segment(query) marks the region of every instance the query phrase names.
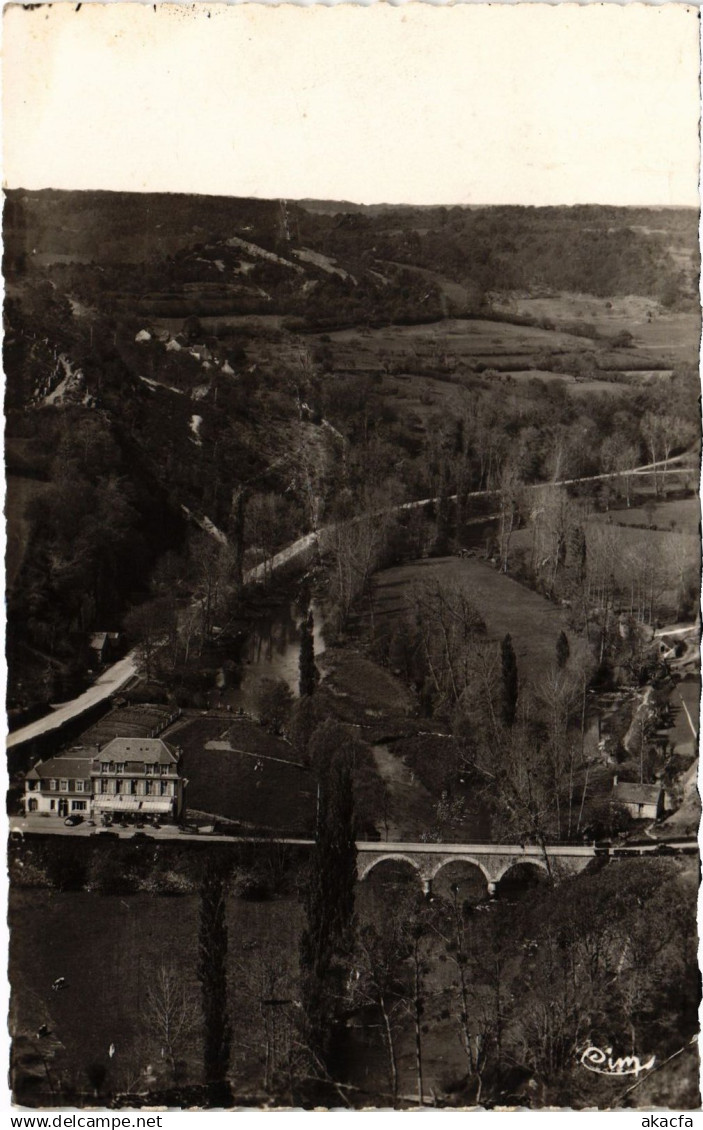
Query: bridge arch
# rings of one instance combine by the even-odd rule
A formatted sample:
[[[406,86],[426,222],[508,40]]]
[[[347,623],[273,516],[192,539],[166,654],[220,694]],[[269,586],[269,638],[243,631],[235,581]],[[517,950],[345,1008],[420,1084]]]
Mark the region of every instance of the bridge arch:
[[[467,864],[479,870],[483,875],[487,883],[490,883],[494,878],[486,869],[485,865],[481,863],[478,859],[464,855],[450,855],[446,856],[442,856],[439,860],[430,870],[428,876],[433,881],[447,865],[455,863]]]
[[[422,878],[422,869],[419,861],[407,854],[392,852],[377,855],[362,865],[360,859],[358,863],[358,880],[361,881],[368,877],[372,870],[380,864],[388,862],[401,862],[409,864],[418,875]]]
[[[451,854],[436,860],[430,860],[426,873],[428,880],[426,890],[443,899],[458,899],[463,903],[475,904],[493,896],[494,885],[486,864],[473,857],[461,854]]]
[[[519,856],[504,863],[496,872],[493,880],[498,883],[511,870],[518,866],[528,866],[537,867],[549,875],[549,870],[544,859],[536,856],[526,858]]]

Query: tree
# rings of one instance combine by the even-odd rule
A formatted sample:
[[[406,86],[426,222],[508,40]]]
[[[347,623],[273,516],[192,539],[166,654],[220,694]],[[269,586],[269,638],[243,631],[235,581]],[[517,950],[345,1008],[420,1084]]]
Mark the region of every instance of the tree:
[[[551,879],[553,872],[551,861],[545,849],[548,841],[558,836],[557,812],[552,770],[538,732],[527,715],[529,701],[521,700],[521,709],[512,726],[503,730],[500,739],[482,740],[482,734],[472,733],[469,726],[468,734],[455,732],[460,746],[461,756],[466,767],[476,771],[483,783],[481,791],[492,814],[492,830],[495,837],[506,836],[505,842],[516,840],[522,843],[538,843],[543,850],[545,868]]]
[[[430,908],[430,928],[442,944],[441,962],[446,961],[454,971],[449,987],[455,997],[455,1006],[452,1010],[468,1069],[469,1081],[475,1089],[474,1102],[481,1103],[484,1076],[490,1060],[495,1058],[496,1046],[500,1047],[504,989],[507,968],[511,957],[509,946],[513,936],[512,921],[506,926],[504,918],[492,919],[489,925],[484,918],[479,924],[475,914],[459,899],[457,886],[452,884],[451,899],[433,898]]]
[[[431,687],[436,707],[457,705],[474,680],[475,657],[481,640],[485,635],[485,626],[477,610],[460,585],[426,582],[413,586],[411,612],[413,620],[411,645],[422,668],[422,673]]]
[[[551,770],[553,797],[555,806],[557,834],[562,834],[562,807],[566,807],[568,818],[566,833],[569,839],[572,829],[572,813],[577,750],[575,735],[569,733],[571,724],[576,722],[577,715],[582,712],[585,669],[581,672],[581,680],[576,670],[553,667],[544,674],[534,692],[534,701],[545,731],[544,756]]]
[[[452,539],[452,504],[446,466],[442,465],[437,506],[435,552],[441,556],[449,553]]]
[[[602,447],[602,461],[605,471],[619,476],[625,484],[626,505],[630,508],[631,498],[632,469],[637,465],[639,458],[639,450],[637,446],[624,440],[621,431],[605,438]]]
[[[501,711],[503,724],[508,727],[512,726],[515,719],[518,696],[518,676],[517,663],[510,634],[506,634],[501,644],[502,703]]]
[[[126,631],[136,642],[139,656],[144,666],[147,680],[151,679],[154,672],[154,661],[161,645],[171,641],[176,633],[176,619],[175,610],[166,598],[157,597],[132,608],[124,617],[123,624]],[[169,649],[172,656],[173,651]]]
[[[291,941],[286,932],[277,930],[275,935],[263,937],[255,948],[242,949],[237,964],[238,997],[247,1016],[247,1025],[241,1036],[241,1044],[247,1052],[261,1062],[263,1091],[266,1095],[287,1096],[288,1105],[294,1105],[294,1079],[296,1063],[296,1044],[299,1001],[296,997],[295,952],[290,950]]]
[[[316,732],[311,743],[311,756],[317,773],[318,805],[315,849],[305,895],[306,926],[301,941],[302,998],[306,1022],[308,1043],[315,1056],[325,1063],[329,1054],[332,1032],[339,1015],[348,974],[349,958],[352,948],[356,859],[353,783],[354,752],[347,731],[338,724],[326,721]]]
[[[314,629],[313,612],[309,610],[306,618],[301,627],[299,662],[299,692],[301,698],[312,696],[319,681],[319,673],[315,663],[314,640]]]
[[[293,706],[293,694],[285,680],[281,679],[263,678],[256,694],[256,707],[261,725],[269,729],[275,734],[279,734],[283,732],[289,720]]]
[[[227,1089],[226,1080],[230,1056],[232,1033],[229,1016],[227,994],[227,966],[228,938],[226,918],[226,886],[223,871],[210,867],[205,873],[200,893],[198,977],[201,984],[204,1033],[204,1073],[206,1083],[212,1088],[213,1097],[224,1096]]]
[[[395,501],[391,487],[382,486],[366,493],[356,503],[361,511],[358,517],[340,516],[327,535],[329,542],[324,545],[331,555],[330,597],[336,607],[338,624],[340,629],[344,626],[355,600],[368,590],[373,572],[378,568],[386,549],[390,535],[396,524],[396,518],[393,510]],[[370,607],[373,625],[373,602]]]
[[[245,538],[245,543],[248,549],[256,554],[256,558],[263,563],[264,579],[270,575],[271,562],[278,544],[281,530],[281,524],[279,511],[281,499],[273,493],[254,493],[249,497],[244,515],[244,533],[238,535]]]
[[[162,961],[156,970],[150,974],[144,1000],[143,1016],[145,1029],[152,1035],[169,1067],[173,1081],[176,1081],[179,1059],[188,1048],[197,1026],[197,1009],[183,981],[183,977],[174,966]]]
[[[522,486],[517,468],[513,463],[506,463],[501,474],[498,495],[500,509],[499,520],[499,562],[501,572],[508,573],[510,544],[513,533],[519,521],[520,507],[522,496]]]
[[[243,572],[245,544],[246,510],[247,497],[246,488],[239,486],[233,491],[230,513],[228,534],[233,553],[232,572],[237,595],[241,595],[243,580]]]
[[[570,653],[570,648],[568,638],[565,632],[562,630],[559,635],[556,646],[556,656],[557,666],[560,670],[567,664]]]
[[[223,543],[206,533],[199,533],[191,540],[190,557],[193,574],[193,586],[194,606],[199,610],[201,647],[210,640],[218,620],[221,625],[231,610],[231,600],[234,593],[233,569],[234,555],[230,546]]]
[[[355,952],[355,977],[352,987],[352,1006],[373,1006],[378,1012],[381,1022],[380,1026],[387,1057],[389,1082],[394,1105],[398,1097],[398,1064],[397,1041],[401,1019],[406,1011],[406,996],[402,964],[407,956],[407,942],[398,913],[392,913],[384,920],[364,925],[360,932]]]

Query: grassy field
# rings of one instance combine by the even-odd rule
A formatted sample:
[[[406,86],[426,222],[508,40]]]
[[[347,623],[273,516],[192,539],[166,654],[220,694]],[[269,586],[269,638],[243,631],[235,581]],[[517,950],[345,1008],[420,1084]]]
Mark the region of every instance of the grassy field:
[[[106,1071],[105,1088],[141,1089],[145,1074],[152,1077],[160,1071],[158,1044],[147,1032],[140,1003],[162,962],[167,959],[198,1009],[199,985],[196,978],[198,901],[196,897],[168,898],[138,895],[123,898],[43,891],[14,891],[11,898],[10,974],[13,986],[11,1025],[20,1065],[16,1086],[25,1102],[41,1104],[50,1094],[46,1070],[37,1057],[39,1048],[47,1058],[49,1076],[54,1084],[74,1082],[79,1106],[96,1102],[86,1073],[90,1065],[102,1064]],[[296,900],[260,903],[229,899],[228,908],[230,1007],[234,1029],[232,1067],[241,1094],[257,1093],[263,1083],[263,1041],[261,995],[289,995],[303,921],[302,908]],[[384,1056],[374,1024],[364,1033],[355,1026],[350,1030],[347,1058],[352,1081],[370,1096],[387,1087]],[[460,1070],[461,1052],[452,1022],[437,1017],[425,1048],[427,1079],[436,1083],[448,1070]],[[409,1023],[397,1034],[401,1091],[413,1090],[414,1050]],[[197,1024],[190,1041],[182,1072],[192,1082],[200,1079],[201,1035]],[[381,876],[368,881],[359,905],[372,908],[390,892]],[[446,997],[443,975],[432,979],[432,993]],[[52,1032],[43,1048],[35,1035],[42,1023]],[[51,991],[52,982],[63,975],[67,986],[60,992]]]
[[[26,1098],[49,1093],[49,1082],[37,1052],[48,1054],[50,1079],[71,1082],[84,1097],[81,1105],[92,1100],[85,1069],[98,1062],[107,1069],[106,1086],[124,1089],[151,1064],[155,1075],[160,1069],[158,1042],[149,1037],[144,1015],[148,987],[163,962],[173,968],[193,1002],[196,1018],[199,1005],[197,974],[198,899],[194,897],[172,898],[152,895],[102,896],[79,892],[62,893],[45,890],[13,890],[10,900],[9,972],[13,988],[10,1015]],[[229,977],[234,1034],[233,1062],[238,1072],[254,1086],[258,1083],[261,1064],[258,1022],[249,987],[264,956],[283,970],[296,956],[302,914],[297,900],[259,903],[232,898],[228,901]],[[200,1075],[201,1036],[197,1022],[185,1056],[187,1078],[198,1082]],[[43,1023],[50,1029],[44,1046],[35,1035]],[[64,976],[65,989],[52,991],[53,981]]]
[[[651,504],[609,511],[609,516],[615,524],[647,527],[662,530],[698,534],[701,512],[699,499],[695,497],[656,501],[652,498]]]
[[[314,816],[314,788],[309,770],[294,764],[296,757],[292,747],[249,721],[205,716],[189,721],[173,733],[173,741],[183,749],[185,774],[188,780],[187,797],[188,809],[222,816],[238,823],[244,828],[270,829],[291,834],[310,833]]]
[[[390,717],[409,717],[413,709],[413,700],[409,691],[400,680],[361,653],[350,648],[335,648],[325,651],[323,662],[326,677],[324,687],[333,697],[335,709],[345,720],[373,724],[375,720]]]
[[[567,619],[563,611],[542,597],[478,559],[459,559],[453,557],[421,560],[380,572],[375,579],[375,604],[377,622],[403,617],[409,606],[409,593],[413,584],[426,581],[459,585],[473,602],[486,623],[489,638],[500,641],[508,632],[512,637],[521,679],[527,681],[553,663],[556,641],[561,631],[567,631]]]
[[[477,360],[488,366],[511,357],[529,358],[542,353],[575,353],[608,350],[608,340],[624,332],[632,335],[632,348],[612,354],[613,363],[620,368],[626,360],[632,370],[648,369],[652,363],[668,359],[672,365],[695,362],[700,331],[700,319],[695,313],[683,314],[666,311],[651,299],[629,296],[607,300],[572,294],[561,294],[540,298],[512,298],[495,307],[504,315],[529,316],[552,323],[553,329],[482,319],[446,319],[440,323],[365,329],[349,328],[324,335],[324,340],[332,351],[335,369],[362,369],[397,363],[407,356],[426,361],[448,352],[456,362]],[[587,326],[596,338],[578,332],[579,326]]]
[[[697,355],[701,319],[694,313],[676,313],[663,309],[655,299],[635,295],[615,296],[608,299],[573,293],[563,292],[540,297],[521,295],[513,297],[509,303],[505,301],[497,307],[517,314],[550,319],[558,329],[575,321],[582,321],[593,325],[599,334],[611,337],[625,331],[633,335],[636,348],[669,354],[678,361],[689,361]]]

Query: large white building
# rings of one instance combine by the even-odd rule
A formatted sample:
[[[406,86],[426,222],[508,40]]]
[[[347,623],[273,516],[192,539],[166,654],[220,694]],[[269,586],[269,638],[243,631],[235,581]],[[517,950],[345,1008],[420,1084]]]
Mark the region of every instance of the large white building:
[[[73,815],[96,818],[146,817],[177,821],[183,816],[186,781],[181,774],[181,751],[159,738],[116,737],[101,748],[77,749],[38,764],[27,773],[25,781],[25,812],[65,817]]]

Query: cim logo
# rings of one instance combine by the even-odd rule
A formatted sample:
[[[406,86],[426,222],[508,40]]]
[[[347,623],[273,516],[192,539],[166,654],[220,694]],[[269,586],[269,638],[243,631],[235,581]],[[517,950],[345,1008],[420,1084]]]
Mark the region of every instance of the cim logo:
[[[636,1055],[619,1057],[614,1059],[612,1055],[612,1047],[601,1049],[590,1044],[582,1053],[580,1057],[580,1063],[588,1070],[595,1073],[612,1076],[626,1076],[633,1075],[637,1077],[641,1072],[649,1070],[654,1067],[657,1056],[653,1056],[643,1064]]]

